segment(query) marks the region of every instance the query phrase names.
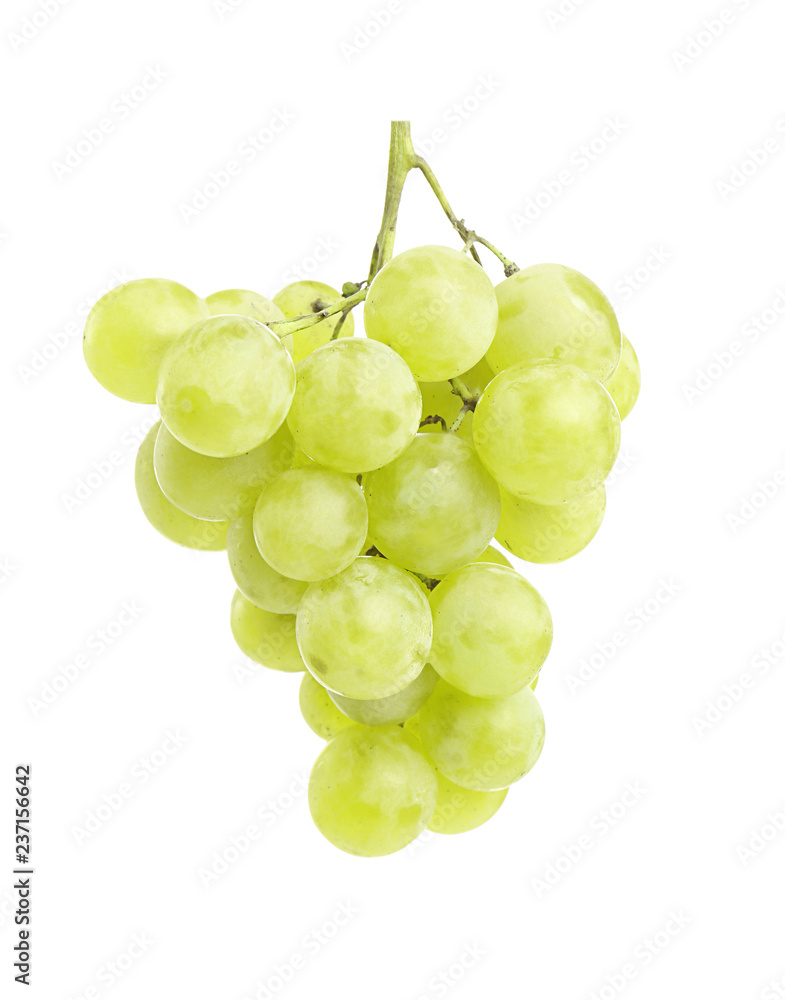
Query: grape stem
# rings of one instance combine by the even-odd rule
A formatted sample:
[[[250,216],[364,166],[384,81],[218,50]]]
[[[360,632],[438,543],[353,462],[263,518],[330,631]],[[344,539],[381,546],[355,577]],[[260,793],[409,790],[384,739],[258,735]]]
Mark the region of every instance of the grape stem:
[[[481,263],[475,244],[483,245],[500,260],[508,277],[520,269],[488,241],[467,228],[464,221],[456,216],[429,164],[415,152],[409,121],[392,121],[387,183],[382,221],[372,254],[367,281],[361,284],[347,283],[343,288],[343,297],[334,303],[309,314],[266,324],[280,337],[315,325],[340,313],[341,317],[330,339],[335,339],[352,309],[366,298],[369,286],[382,267],[392,259],[401,197],[407,176],[414,169],[419,170],[424,176],[452,225],[464,241],[464,251],[470,252],[475,261]]]

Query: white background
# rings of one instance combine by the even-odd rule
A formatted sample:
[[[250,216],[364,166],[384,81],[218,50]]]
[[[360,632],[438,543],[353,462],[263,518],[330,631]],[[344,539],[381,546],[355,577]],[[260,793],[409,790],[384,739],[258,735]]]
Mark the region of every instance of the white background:
[[[1,990],[13,997],[11,890],[13,766],[32,761],[34,809],[33,988],[23,995],[45,998],[308,998],[629,997],[769,998],[785,994],[782,896],[785,838],[766,818],[785,810],[783,531],[783,222],[785,148],[782,49],[785,14],[779,0],[584,1],[559,22],[547,16],[558,1],[472,5],[436,0],[271,3],[249,0],[222,14],[209,0],[70,0],[23,45],[15,37],[38,8],[33,0],[7,0],[2,9],[2,184],[3,362],[0,389],[4,450],[1,608],[3,641],[0,891]],[[234,285],[273,295],[324,244],[334,247],[312,275],[336,285],[363,277],[380,218],[390,117],[409,117],[421,146],[440,129],[429,158],[458,212],[521,265],[557,260],[586,272],[609,292],[642,363],[645,388],[623,430],[622,454],[601,532],[587,551],[565,565],[519,567],[545,594],[557,636],[539,688],[549,730],[544,755],[490,824],[466,836],[431,838],[391,858],[361,861],[333,850],[310,823],[301,783],[321,744],[298,716],[298,677],[259,672],[241,682],[227,615],[233,587],[224,556],[179,550],[154,533],[137,508],[132,479],[135,442],[154,410],[112,398],[87,374],[79,343],[86,309],[109,285],[133,276],[173,277],[203,294]],[[404,197],[397,246],[456,241],[421,178],[412,176]],[[186,223],[182,210],[248,139],[284,113],[291,121],[205,209]],[[208,888],[199,876],[252,823],[264,834]],[[81,844],[76,829],[127,781],[134,795]],[[529,225],[514,225],[524,207],[567,169],[572,181]],[[113,129],[67,173],[57,168],[75,143],[109,117]],[[79,653],[89,665],[43,710],[34,701]],[[134,779],[171,730],[187,739],[147,781]],[[144,610],[100,652],[95,634],[116,620],[124,601]],[[779,136],[731,193],[718,187],[770,136]],[[620,801],[628,781],[644,790],[608,830],[599,816]],[[747,673],[753,684],[736,703],[723,699],[708,727],[695,722]],[[615,142],[596,141],[590,164],[579,149],[601,135],[607,119],[622,124]],[[147,97],[129,114],[112,102],[147,82]],[[679,59],[707,19],[719,28]],[[764,314],[770,321],[756,341],[749,324]],[[341,905],[352,915],[338,928],[330,922]]]

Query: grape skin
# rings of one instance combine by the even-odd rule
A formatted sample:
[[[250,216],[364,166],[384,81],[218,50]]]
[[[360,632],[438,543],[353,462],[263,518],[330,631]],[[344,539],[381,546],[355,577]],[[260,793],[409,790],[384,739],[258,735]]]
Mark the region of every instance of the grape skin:
[[[325,740],[330,740],[342,730],[354,725],[353,720],[344,715],[334,703],[326,689],[315,680],[310,673],[306,670],[303,675],[299,691],[299,704],[302,716],[310,728],[316,735]]]
[[[541,564],[562,562],[583,550],[595,536],[603,521],[606,503],[605,486],[599,486],[596,490],[567,503],[556,505],[537,504],[509,493],[505,490],[501,490],[501,517],[496,537],[507,550],[527,561]]]
[[[488,821],[500,808],[508,793],[508,788],[491,791],[476,791],[464,788],[451,781],[442,774],[437,771],[438,791],[435,809],[427,828],[433,832],[445,835],[464,833],[476,828]]]
[[[419,675],[408,685],[397,693],[383,699],[362,700],[352,699],[333,693],[329,696],[340,711],[356,722],[371,726],[392,725],[402,724],[418,712],[432,692],[439,678],[433,668],[426,663]]]
[[[283,313],[286,318],[294,318],[316,312],[323,308],[334,304],[343,298],[339,291],[326,284],[315,281],[298,281],[286,286],[274,296],[273,302]],[[341,315],[339,312],[334,316],[298,331],[291,335],[293,339],[293,356],[296,364],[319,347],[330,342]],[[349,313],[339,332],[338,338],[352,337],[354,330],[354,317]]]
[[[141,403],[154,403],[161,363],[169,347],[188,329],[209,316],[209,310],[204,301],[182,285],[165,279],[143,279],[126,283],[108,292],[93,307],[87,319],[83,336],[83,351],[90,372],[105,389],[124,399]]]
[[[145,516],[155,529],[171,541],[192,548],[205,551],[218,551],[226,548],[229,521],[208,521],[197,519],[182,511],[167,498],[160,488],[154,472],[153,455],[157,434],[161,425],[160,421],[152,427],[139,447],[135,464],[135,488],[139,502]]]
[[[615,403],[619,412],[620,419],[624,420],[632,410],[638,398],[641,382],[641,374],[640,367],[636,352],[627,337],[623,335],[623,344],[620,364],[611,377],[604,382],[605,386]]]
[[[295,633],[295,616],[274,614],[257,607],[248,601],[238,589],[232,599],[230,622],[233,636],[240,650],[253,661],[268,668],[286,672],[296,672],[304,670],[305,666],[298,650]]]
[[[192,328],[175,342],[166,354],[160,370],[157,400],[164,423],[175,437],[192,450],[214,457],[233,457],[254,449],[272,436],[283,422],[294,394],[295,372],[293,361],[278,337],[262,324],[246,316],[213,316]]]
[[[257,293],[242,289],[227,289],[212,294],[205,299],[206,303],[211,315],[239,315],[251,318],[265,325],[272,322],[281,321],[286,318],[281,309],[267,298]]]
[[[555,504],[573,500],[598,488],[610,472],[618,453],[620,438],[620,423],[617,409],[606,389],[593,378],[574,366],[549,363],[533,366],[521,364],[504,371],[491,382],[476,407],[473,434],[478,455],[496,481],[509,492],[538,503]]]
[[[333,845],[350,854],[367,857],[387,855],[401,849],[414,840],[426,828],[435,808],[438,786],[436,773],[417,740],[398,726],[370,727],[355,725],[338,733],[327,745],[316,760],[310,776],[308,796],[311,815],[318,829]]]
[[[478,363],[492,342],[496,329],[498,309],[493,286],[483,269],[466,254],[447,247],[437,246],[422,246],[401,253],[384,266],[373,280],[365,302],[364,321],[367,336],[390,346],[405,359],[419,382],[436,382],[455,377]]]
[[[307,587],[307,583],[288,578],[280,574],[267,564],[259,552],[255,540],[253,528],[253,512],[230,521],[226,539],[226,546],[231,572],[237,587],[249,601],[264,610],[278,614],[294,614],[297,610]]]

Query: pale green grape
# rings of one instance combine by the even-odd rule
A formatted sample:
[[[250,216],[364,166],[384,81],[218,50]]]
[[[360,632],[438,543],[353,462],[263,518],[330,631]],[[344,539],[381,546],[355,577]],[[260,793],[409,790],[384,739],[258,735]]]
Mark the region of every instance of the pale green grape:
[[[266,667],[286,672],[296,672],[306,669],[297,647],[294,615],[275,614],[262,609],[247,600],[238,589],[232,600],[230,623],[233,636],[241,651],[252,660]]]
[[[363,478],[368,507],[370,530],[379,549],[393,562],[426,576],[439,576],[470,563],[483,552],[496,532],[500,513],[499,488],[478,459],[473,447],[453,434],[419,435],[395,461]]]
[[[615,404],[603,386],[576,366],[549,363],[540,365],[517,365],[496,376],[484,393],[475,412],[473,435],[477,453],[495,480],[507,491],[538,503],[555,504],[573,500],[598,488],[610,472],[619,450],[620,423]]]
[[[459,690],[480,698],[496,698],[510,696],[532,681],[539,671],[550,650],[553,633],[551,616],[545,602],[537,590],[513,569],[489,563],[475,563],[448,575],[432,592],[433,642],[429,660],[441,677]]]
[[[604,381],[605,386],[616,404],[621,420],[625,419],[634,407],[640,391],[641,379],[640,367],[636,353],[628,338],[623,335],[623,343],[620,363],[617,369],[609,378]]]
[[[433,691],[439,678],[437,674],[430,665],[426,664],[418,676],[408,685],[397,693],[381,699],[365,700],[352,699],[333,693],[330,696],[337,707],[347,716],[357,722],[366,725],[376,726],[402,724],[418,712]]]
[[[349,473],[364,473],[387,464],[403,451],[416,435],[420,419],[421,398],[418,386],[404,361],[389,348],[372,340],[350,338],[331,342],[308,355],[297,365],[297,391],[288,416],[288,424],[298,447],[317,463]]]
[[[164,493],[177,507],[194,516],[210,520],[232,519],[252,510],[263,487],[268,481],[291,465],[294,447],[289,430],[284,423],[271,438],[247,453],[229,458],[217,458],[204,455],[187,448],[162,424],[156,441],[154,462],[156,477]]]
[[[434,382],[455,377],[478,363],[492,342],[496,329],[498,309],[492,284],[483,269],[466,254],[443,246],[422,246],[401,253],[384,266],[374,279],[368,293],[364,310],[364,320],[367,336],[388,345],[404,358],[419,381]]]
[[[295,447],[292,463],[292,468],[303,468],[312,467],[321,468],[318,463],[305,454],[301,449]]]
[[[441,416],[449,428],[458,416],[463,406],[463,400],[453,392],[449,380],[440,382],[423,382],[419,383],[422,396],[422,420],[435,415]],[[473,368],[458,377],[473,393],[480,393],[495,376],[484,357]],[[472,442],[473,412],[469,410],[465,415],[457,432],[458,436],[468,441]],[[422,425],[421,433],[443,433],[440,423]]]
[[[438,785],[437,800],[433,815],[428,825],[428,830],[441,834],[456,834],[470,831],[485,823],[498,811],[507,795],[509,788],[491,791],[477,791],[461,787],[448,779],[442,773],[437,773]]]
[[[258,549],[267,563],[280,573],[293,579],[312,582],[333,576],[348,567],[361,552],[368,528],[368,515],[363,492],[357,482],[349,476],[326,469],[300,468],[284,472],[270,481],[259,496],[254,513],[254,532]]]
[[[331,699],[326,689],[314,679],[309,672],[305,670],[301,683],[299,693],[299,704],[302,716],[313,732],[322,739],[329,740],[342,730],[354,725],[354,721],[343,714]]]
[[[332,578],[311,584],[305,594],[297,614],[297,640],[304,661],[317,680],[331,691],[354,699],[380,699],[396,693],[413,681],[425,664],[432,640],[432,621],[428,601],[416,579],[387,560],[361,556],[347,569]]]
[[[523,559],[535,563],[557,563],[577,554],[593,539],[603,520],[606,500],[604,485],[595,490],[565,504],[551,505],[538,504],[513,495],[505,490],[501,491],[501,517],[496,537],[506,549]]]
[[[309,804],[312,817],[318,829],[333,845],[348,853],[365,857],[386,855],[401,849],[414,840],[425,828],[433,813],[437,796],[437,776],[418,741],[399,727],[368,727],[355,725],[338,733],[325,747],[315,762],[309,781]]]
[[[228,521],[206,521],[190,516],[171,503],[161,490],[156,479],[153,464],[153,454],[158,430],[161,425],[160,421],[149,430],[138,451],[135,466],[135,488],[142,509],[149,522],[163,535],[170,540],[185,546],[206,551],[216,551],[226,548]]]
[[[275,295],[273,302],[283,313],[286,318],[294,318],[318,312],[342,299],[341,293],[330,286],[320,282],[304,280],[288,285]],[[298,331],[291,335],[293,340],[293,356],[296,364],[314,350],[330,341],[340,318],[340,313],[312,326]],[[339,332],[338,338],[352,337],[354,330],[354,317],[349,313]]]
[[[499,312],[498,326],[495,338],[487,353],[488,364],[497,373],[517,364],[551,360],[575,365],[602,382],[611,376],[619,362],[622,342],[620,329],[611,304],[598,287],[580,272],[557,264],[538,264],[513,274],[496,287]]]
[[[207,305],[211,315],[239,315],[251,318],[265,325],[272,322],[281,321],[286,318],[281,309],[267,298],[257,293],[241,289],[229,289],[214,293],[205,299]]]
[[[506,698],[479,699],[460,691],[441,681],[419,714],[420,733],[426,752],[439,772],[458,785],[479,791],[490,791],[505,788],[518,780],[534,766],[541,752],[545,734],[544,719],[538,702],[530,688],[526,687]]]
[[[204,301],[182,285],[165,279],[143,279],[129,282],[110,291],[95,304],[87,318],[83,338],[84,357],[92,375],[110,392],[129,401],[154,404],[161,362],[170,345],[191,327],[209,316],[209,311]]]
[[[262,557],[255,542],[253,527],[253,514],[249,513],[230,522],[226,543],[231,572],[238,588],[248,600],[262,609],[279,614],[292,614],[296,612],[307,587],[307,583],[285,577],[272,568]]]
[[[540,673],[534,679],[529,686],[532,691],[536,691],[540,677]]]
[[[157,400],[164,422],[175,437],[192,450],[215,457],[232,457],[250,451],[270,438],[283,422],[294,394],[295,372],[293,361],[278,337],[262,324],[243,316],[214,316],[193,327],[172,345],[161,364]]]
[[[475,560],[476,563],[483,562],[488,563],[492,563],[508,567],[511,567],[511,564],[507,558],[493,546],[488,546],[484,552]]]

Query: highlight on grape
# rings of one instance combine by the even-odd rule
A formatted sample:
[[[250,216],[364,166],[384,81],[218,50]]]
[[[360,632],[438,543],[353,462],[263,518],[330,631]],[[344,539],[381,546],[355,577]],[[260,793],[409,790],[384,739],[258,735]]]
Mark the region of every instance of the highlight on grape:
[[[126,401],[157,404],[161,416],[138,447],[135,471],[137,498],[148,521],[167,539],[201,551],[226,551],[235,589],[228,618],[236,645],[255,666],[299,675],[299,707],[306,724],[326,743],[310,774],[307,799],[315,825],[332,844],[353,856],[382,856],[405,848],[425,831],[446,835],[470,831],[492,818],[512,787],[535,766],[544,745],[546,723],[534,690],[550,651],[554,626],[546,602],[493,541],[524,562],[555,564],[578,554],[599,532],[606,506],[604,484],[619,453],[620,425],[636,403],[640,385],[639,361],[605,294],[579,271],[557,264],[532,264],[523,270],[455,214],[429,165],[414,151],[409,122],[393,122],[385,210],[366,279],[337,287],[298,279],[268,298],[248,289],[226,289],[203,298],[177,282],[161,279],[130,280],[97,301],[84,326],[84,355],[90,371],[105,388]],[[405,180],[412,170],[421,170],[461,241],[458,248],[430,244],[394,254],[397,215]],[[505,275],[495,287],[482,265],[480,249],[499,260]],[[364,301],[365,336],[356,335],[352,311]]]

